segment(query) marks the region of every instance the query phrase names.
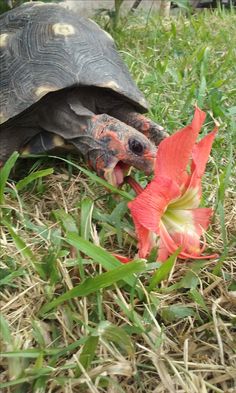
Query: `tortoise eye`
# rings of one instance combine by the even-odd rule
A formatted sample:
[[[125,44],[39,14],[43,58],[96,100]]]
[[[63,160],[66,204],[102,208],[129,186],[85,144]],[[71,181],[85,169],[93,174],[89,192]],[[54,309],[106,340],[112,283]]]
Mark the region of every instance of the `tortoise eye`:
[[[129,147],[129,148],[134,154],[141,155],[143,154],[144,148],[143,144],[139,141],[135,139],[129,139],[128,143]]]

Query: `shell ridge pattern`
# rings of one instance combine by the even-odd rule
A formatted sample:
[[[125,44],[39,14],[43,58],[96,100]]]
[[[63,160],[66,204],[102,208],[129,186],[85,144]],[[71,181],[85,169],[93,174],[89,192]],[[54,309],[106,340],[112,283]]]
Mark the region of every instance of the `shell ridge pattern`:
[[[117,91],[145,108],[145,100],[133,81],[126,66],[117,51],[113,40],[96,24],[56,4],[34,3],[26,3],[0,16],[1,31],[10,36],[0,49],[0,55],[1,78],[0,82],[1,104],[4,121],[15,116],[35,103],[44,95],[49,92],[77,85],[83,85],[107,87]]]

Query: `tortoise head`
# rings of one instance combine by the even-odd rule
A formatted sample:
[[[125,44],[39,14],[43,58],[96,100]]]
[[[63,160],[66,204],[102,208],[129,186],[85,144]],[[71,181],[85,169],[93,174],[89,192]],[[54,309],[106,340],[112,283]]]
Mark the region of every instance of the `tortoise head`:
[[[131,166],[143,171],[148,175],[151,174],[154,168],[156,153],[156,148],[142,133],[122,122],[105,114],[94,116],[91,120],[91,132],[96,145],[88,151],[87,156],[89,164],[97,173],[100,177],[104,177],[108,182],[115,186],[120,186],[123,182],[125,174]]]

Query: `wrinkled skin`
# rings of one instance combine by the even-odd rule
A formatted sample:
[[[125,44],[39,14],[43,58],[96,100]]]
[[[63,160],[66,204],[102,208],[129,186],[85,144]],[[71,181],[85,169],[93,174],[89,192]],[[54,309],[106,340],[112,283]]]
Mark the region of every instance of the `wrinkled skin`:
[[[50,93],[24,112],[16,116],[0,126],[0,164],[7,160],[13,151],[18,150],[24,155],[29,153],[36,154],[49,151],[57,147],[64,147],[73,146],[84,158],[90,167],[94,169],[99,176],[103,177],[113,185],[118,186],[123,183],[123,179],[128,169],[132,166],[149,174],[153,171],[156,153],[156,146],[167,135],[162,128],[136,111],[134,105],[126,102],[118,96],[104,89],[84,87],[71,89]]]

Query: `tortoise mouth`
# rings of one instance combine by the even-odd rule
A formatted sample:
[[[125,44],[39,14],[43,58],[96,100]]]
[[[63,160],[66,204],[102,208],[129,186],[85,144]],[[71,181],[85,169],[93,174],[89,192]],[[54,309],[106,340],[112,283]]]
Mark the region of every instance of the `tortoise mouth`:
[[[123,163],[125,162],[119,161],[118,161],[115,166],[106,170],[104,174],[104,178],[111,184],[116,187],[120,187],[124,182],[124,179],[128,172],[130,168],[130,165]]]

